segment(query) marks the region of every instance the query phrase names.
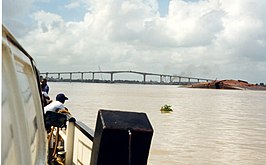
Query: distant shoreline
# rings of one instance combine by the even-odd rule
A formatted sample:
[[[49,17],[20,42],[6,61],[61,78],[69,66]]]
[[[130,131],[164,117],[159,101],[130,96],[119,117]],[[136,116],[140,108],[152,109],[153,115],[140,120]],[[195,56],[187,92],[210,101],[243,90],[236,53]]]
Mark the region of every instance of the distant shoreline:
[[[87,79],[82,79],[84,80],[78,79],[71,79],[73,80],[67,79],[56,79],[48,78],[46,79],[50,82],[74,82],[91,83],[101,83],[118,84],[142,84],[159,85],[185,85],[194,84],[197,82],[165,82],[151,81],[141,82],[143,81],[129,80],[116,80],[112,81],[108,80],[104,80],[94,79],[95,80]]]

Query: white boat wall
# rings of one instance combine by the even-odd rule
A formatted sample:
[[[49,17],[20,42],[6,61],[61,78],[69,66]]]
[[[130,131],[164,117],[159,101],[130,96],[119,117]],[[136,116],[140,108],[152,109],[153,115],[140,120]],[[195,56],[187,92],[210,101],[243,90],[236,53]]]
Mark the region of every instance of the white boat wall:
[[[35,66],[35,63],[31,57],[19,44],[13,36],[8,31],[3,25],[2,28],[2,110],[1,121],[2,127],[1,132],[2,136],[1,141],[2,145],[1,150],[1,165],[20,165],[43,164],[46,162],[47,156],[47,146],[46,131],[44,125],[44,117],[42,107],[41,97],[38,86],[37,74],[37,70]]]
[[[55,165],[59,164],[74,165],[147,165],[150,146],[153,133],[153,129],[146,114],[142,113],[107,110],[99,110],[96,123],[95,132],[80,121],[76,121],[74,117],[64,113],[59,113],[47,111],[44,115],[42,97],[40,86],[39,73],[33,59],[23,48],[5,26],[2,26],[2,117],[1,121],[2,127],[1,132],[2,136],[1,141],[2,145],[1,150],[1,165],[40,165],[47,164]]]

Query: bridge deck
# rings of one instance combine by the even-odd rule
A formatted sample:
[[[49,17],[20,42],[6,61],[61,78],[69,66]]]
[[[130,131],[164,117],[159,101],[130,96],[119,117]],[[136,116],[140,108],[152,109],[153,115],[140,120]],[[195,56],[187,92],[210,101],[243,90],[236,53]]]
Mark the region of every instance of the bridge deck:
[[[156,76],[160,78],[160,79],[159,83],[162,84],[163,83],[174,84],[178,83],[181,84],[186,84],[198,82],[205,82],[212,81],[212,79],[200,78],[184,76],[172,75],[168,74],[152,73],[148,72],[130,71],[125,70],[122,70],[118,71],[88,71],[80,72],[82,71],[72,72],[50,72],[40,73],[41,75],[45,75],[46,78],[49,78],[49,75],[58,75],[56,79],[54,80],[61,80],[68,81],[66,80],[73,81],[87,81],[84,78],[84,74],[91,74],[92,76],[93,77],[89,80],[93,81],[91,82],[100,81],[95,78],[95,74],[108,74],[110,75],[110,79],[106,81],[114,83],[115,82],[123,81],[123,80],[114,80],[114,75],[117,74],[135,74],[142,75],[143,77],[142,83],[149,83],[149,81],[147,81],[147,76]],[[65,74],[69,75],[69,79],[62,79],[61,75],[62,75]],[[73,76],[71,76],[75,74],[80,74],[80,78],[76,79],[73,79]],[[138,80],[132,80],[130,81],[134,81],[138,82]],[[163,81],[163,77],[165,80],[166,81]],[[167,78],[168,80],[167,82],[166,80]],[[129,80],[125,80],[124,81],[128,81]],[[101,81],[103,81],[104,80],[100,80]],[[88,80],[87,78],[87,80],[89,82]]]

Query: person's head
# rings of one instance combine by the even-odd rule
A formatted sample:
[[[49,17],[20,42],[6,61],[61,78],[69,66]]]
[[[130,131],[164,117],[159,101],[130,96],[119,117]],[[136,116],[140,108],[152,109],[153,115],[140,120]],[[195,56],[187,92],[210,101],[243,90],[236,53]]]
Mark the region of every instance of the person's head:
[[[69,100],[68,99],[63,93],[59,93],[56,97],[56,100],[64,104],[65,100]]]
[[[42,80],[42,84],[45,84],[46,86],[47,82],[47,79],[45,78],[43,79]]]
[[[47,79],[43,79],[41,82],[41,87],[42,91],[45,91],[45,87],[47,84]]]

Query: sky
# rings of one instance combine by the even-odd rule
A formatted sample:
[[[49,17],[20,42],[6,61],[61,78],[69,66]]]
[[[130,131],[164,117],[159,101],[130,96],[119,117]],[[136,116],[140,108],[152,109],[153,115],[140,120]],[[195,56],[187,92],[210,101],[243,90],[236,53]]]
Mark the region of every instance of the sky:
[[[129,70],[205,78],[216,79],[239,79],[254,83],[266,82],[266,0],[260,0],[141,0],[25,0],[2,0],[2,22],[15,36],[20,43],[36,61],[38,67],[41,72],[58,71],[96,71],[100,69],[105,71],[112,70]]]

